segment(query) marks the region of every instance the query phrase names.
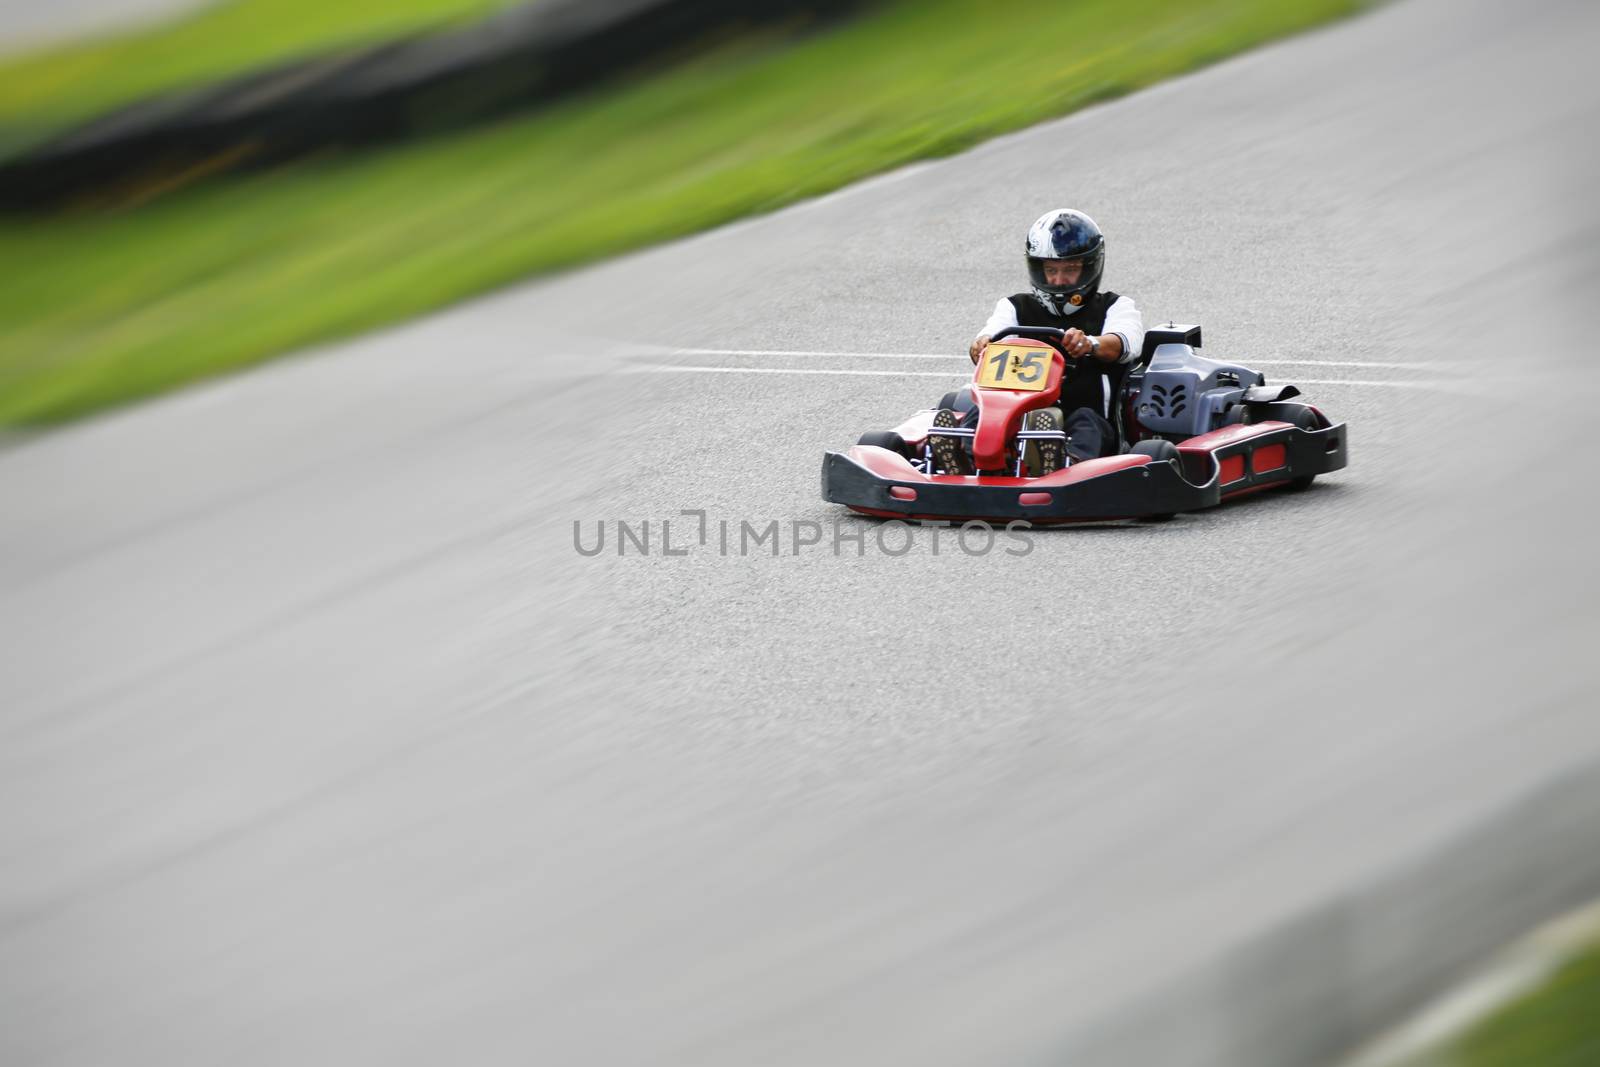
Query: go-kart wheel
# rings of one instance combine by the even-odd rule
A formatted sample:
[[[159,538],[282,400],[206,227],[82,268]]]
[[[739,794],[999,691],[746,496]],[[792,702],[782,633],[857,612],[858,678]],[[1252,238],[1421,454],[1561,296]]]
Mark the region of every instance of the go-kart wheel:
[[[1157,438],[1138,442],[1130,450],[1130,454],[1150,456],[1153,462],[1168,461],[1175,463],[1179,462],[1179,454],[1175,445],[1170,441],[1163,439]]]
[[[969,387],[965,387],[944,394],[935,410],[952,410],[959,418],[965,416],[974,410],[975,404]]]
[[[1266,413],[1249,404],[1237,403],[1224,414],[1222,426],[1248,425],[1263,421],[1262,416]],[[1285,418],[1280,415],[1272,414],[1267,417],[1286,422],[1302,431],[1313,431],[1320,428],[1317,416],[1310,406],[1296,405],[1292,416]],[[1303,475],[1289,480],[1287,487],[1293,492],[1303,491],[1313,484],[1316,475]]]
[[[1254,424],[1269,418],[1286,421],[1300,429],[1309,431],[1318,429],[1317,417],[1309,406],[1295,405],[1298,409],[1292,417],[1285,419],[1277,415],[1262,411],[1253,405],[1244,403],[1235,403],[1225,414],[1222,421],[1223,427],[1242,424]]]
[[[1287,420],[1298,429],[1306,431],[1312,431],[1319,428],[1316,415],[1310,407],[1301,407],[1292,419]],[[1294,492],[1299,492],[1307,489],[1313,484],[1315,477],[1314,473],[1293,478],[1289,483],[1288,488]]]
[[[1179,466],[1180,458],[1177,448],[1171,441],[1155,438],[1136,443],[1130,450],[1130,454],[1143,455],[1151,457],[1152,462],[1170,462],[1175,466]],[[1175,513],[1168,512],[1144,516],[1145,521],[1158,522],[1168,521],[1175,517]]]
[[[870,431],[862,435],[858,441],[859,445],[880,447],[896,453],[907,458],[911,458],[910,451],[901,435],[893,431]]]

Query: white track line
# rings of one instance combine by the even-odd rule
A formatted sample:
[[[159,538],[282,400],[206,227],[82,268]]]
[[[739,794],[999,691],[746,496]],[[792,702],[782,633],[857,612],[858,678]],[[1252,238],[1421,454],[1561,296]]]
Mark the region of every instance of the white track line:
[[[958,372],[799,368],[690,366],[664,365],[649,365],[646,369],[657,372],[678,373],[837,375],[898,377],[937,377],[952,380],[969,379],[969,375]],[[1321,380],[1315,379],[1298,379],[1291,384],[1300,385],[1415,388],[1440,388],[1442,383],[1421,381],[1393,381],[1342,379]]]
[[[672,351],[672,355],[750,356],[755,357],[846,358],[885,359],[936,359],[949,360],[958,358],[961,353],[901,353],[789,350],[738,350],[703,348],[680,348]],[[1348,367],[1357,368],[1418,370],[1436,368],[1437,364],[1419,363],[1390,363],[1362,361],[1297,360],[1249,359],[1241,361],[1246,365]]]
[[[1432,1053],[1426,1062],[1434,1062],[1449,1040],[1541,984],[1552,973],[1600,939],[1600,903],[1593,903],[1543,926],[1498,953],[1481,970],[1390,1031],[1380,1035],[1343,1062],[1343,1067],[1392,1067],[1419,1062],[1421,1056]]]
[[[913,371],[803,368],[735,367],[663,365],[649,365],[650,370],[661,372],[702,373],[785,374],[818,375],[846,375],[904,377],[908,376],[937,377],[956,380],[969,379],[971,375],[957,371]]]
[[[672,349],[672,355],[749,356],[762,357],[772,356],[785,357],[856,358],[869,358],[936,359],[953,360],[960,356],[960,352],[932,353],[901,353],[771,350],[739,350],[696,348]]]
[[[1366,387],[1384,387],[1428,389],[1445,388],[1447,383],[1436,381],[1397,381],[1346,379],[1310,379],[1296,378],[1291,382],[1272,382],[1273,385],[1285,384],[1317,386],[1333,386],[1344,385]]]

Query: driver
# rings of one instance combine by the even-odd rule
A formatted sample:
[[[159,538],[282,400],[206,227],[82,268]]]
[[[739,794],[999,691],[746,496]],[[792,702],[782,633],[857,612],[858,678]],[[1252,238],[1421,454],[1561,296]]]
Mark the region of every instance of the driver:
[[[1026,259],[1032,290],[1001,299],[968,350],[974,363],[995,333],[1012,326],[1053,327],[1066,331],[1061,344],[1072,360],[1088,361],[1064,378],[1059,407],[1029,413],[1027,429],[1067,429],[1067,451],[1075,461],[1116,453],[1119,444],[1111,423],[1114,383],[1109,372],[1138,358],[1143,332],[1141,315],[1131,298],[1099,289],[1104,263],[1105,240],[1096,222],[1077,210],[1059,209],[1047,212],[1031,225],[1026,238]],[[935,459],[944,470],[971,474],[971,460],[952,437],[933,437]],[[1063,461],[1054,442],[1040,443],[1040,457],[1045,469],[1058,469]],[[932,425],[945,428],[964,424],[951,409],[939,409]],[[966,413],[966,423],[976,424],[976,410]]]

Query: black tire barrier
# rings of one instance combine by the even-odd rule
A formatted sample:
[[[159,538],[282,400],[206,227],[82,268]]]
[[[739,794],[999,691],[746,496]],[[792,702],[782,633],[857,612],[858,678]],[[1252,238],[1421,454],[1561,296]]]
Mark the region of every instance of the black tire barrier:
[[[711,44],[762,28],[802,34],[860,9],[867,0],[773,0],[756,6],[733,0],[544,0],[512,9],[472,25],[309,58],[199,89],[167,94],[125,107],[32,148],[0,165],[0,210],[17,213],[127,206],[223,173],[270,167],[315,154],[355,150],[455,129],[543,105],[682,58]]]

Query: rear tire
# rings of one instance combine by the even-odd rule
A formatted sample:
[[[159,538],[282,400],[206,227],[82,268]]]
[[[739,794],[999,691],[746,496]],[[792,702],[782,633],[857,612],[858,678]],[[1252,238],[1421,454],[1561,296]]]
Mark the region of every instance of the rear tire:
[[[1314,411],[1308,406],[1301,406],[1292,419],[1286,420],[1299,429],[1306,431],[1313,431],[1319,429],[1318,420]]]
[[[1235,404],[1223,415],[1222,426],[1229,426],[1243,424],[1254,424],[1263,420],[1262,413],[1253,405],[1240,402]],[[1319,429],[1316,415],[1309,406],[1297,405],[1298,409],[1291,418],[1281,419],[1300,429],[1309,431]]]
[[[1222,426],[1230,426],[1244,424],[1252,424],[1261,421],[1254,416],[1251,405],[1237,402],[1224,416]],[[1319,428],[1317,417],[1308,406],[1300,406],[1292,417],[1280,421],[1286,421],[1300,430],[1311,431]],[[1299,492],[1307,489],[1314,483],[1315,475],[1303,475],[1290,480],[1286,486],[1290,491]]]
[[[862,435],[858,441],[858,445],[880,447],[910,459],[910,452],[903,438],[897,433],[893,431],[870,431]]]
[[[1309,407],[1301,407],[1292,419],[1288,420],[1298,429],[1306,431],[1313,431],[1319,428],[1317,416]],[[1293,478],[1288,484],[1289,490],[1293,492],[1303,492],[1312,485],[1316,476],[1312,473]]]

